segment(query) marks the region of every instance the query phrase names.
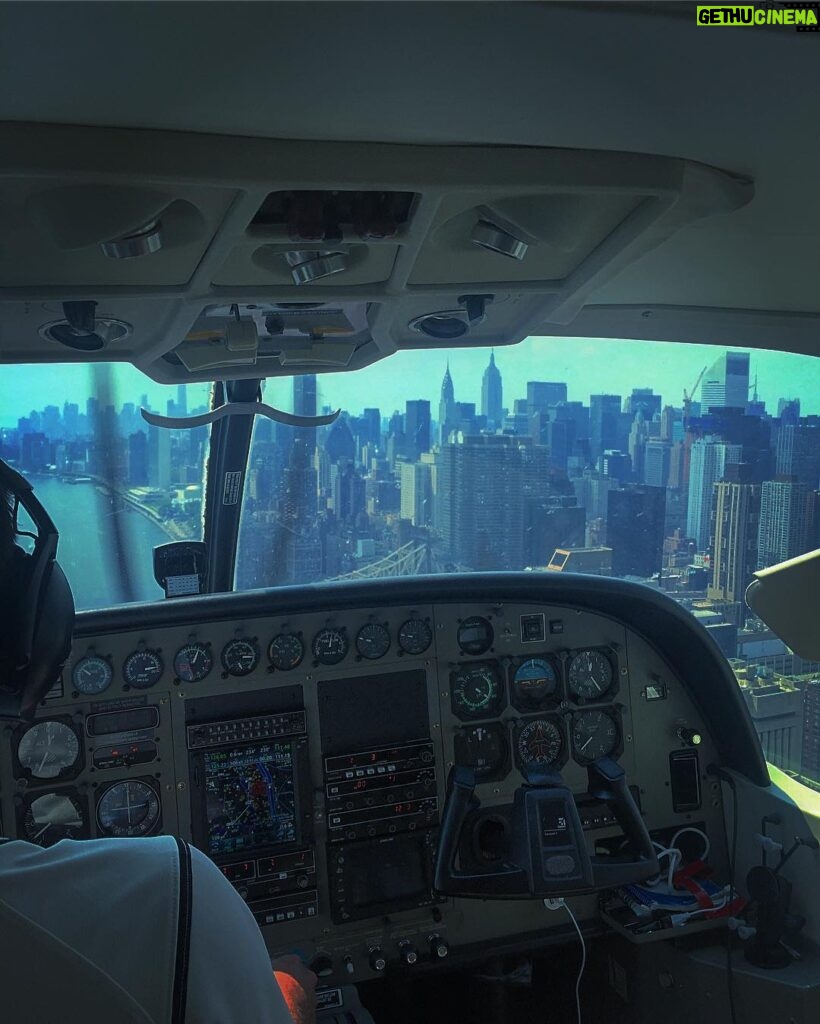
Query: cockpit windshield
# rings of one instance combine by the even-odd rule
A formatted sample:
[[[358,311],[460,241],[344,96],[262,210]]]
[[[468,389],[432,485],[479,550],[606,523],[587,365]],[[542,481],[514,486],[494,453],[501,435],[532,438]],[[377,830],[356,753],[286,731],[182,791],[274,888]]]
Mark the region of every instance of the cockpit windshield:
[[[335,580],[481,571],[577,572],[633,579],[664,591],[702,622],[730,661],[750,703],[776,692],[799,703],[801,683],[817,674],[820,665],[799,658],[748,612],[742,597],[754,571],[820,546],[820,360],[808,356],[680,344],[605,340],[532,338],[514,347],[401,352],[362,371],[276,379],[261,383],[265,403],[307,417],[341,411],[333,423],[318,428],[292,427],[257,415],[242,483],[234,588],[238,590]],[[159,543],[203,538],[210,446],[217,443],[217,428],[149,426],[140,409],[180,418],[208,410],[214,400],[209,385],[158,386],[129,365],[4,367],[0,418],[0,456],[29,476],[61,532],[59,554],[80,609],[163,599],[153,575],[152,550]],[[759,731],[768,761],[800,774],[799,740],[792,751],[766,748],[766,730]],[[805,780],[820,785],[820,775],[811,771]]]

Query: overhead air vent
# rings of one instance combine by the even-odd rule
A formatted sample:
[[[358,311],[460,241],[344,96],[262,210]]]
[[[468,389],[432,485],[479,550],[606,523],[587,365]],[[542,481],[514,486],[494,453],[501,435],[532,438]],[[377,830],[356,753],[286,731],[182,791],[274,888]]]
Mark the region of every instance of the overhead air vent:
[[[119,319],[96,316],[96,301],[71,301],[63,303],[64,319],[53,321],[42,326],[39,332],[42,337],[78,351],[89,352],[102,350],[111,343],[123,340],[132,333],[131,325]]]

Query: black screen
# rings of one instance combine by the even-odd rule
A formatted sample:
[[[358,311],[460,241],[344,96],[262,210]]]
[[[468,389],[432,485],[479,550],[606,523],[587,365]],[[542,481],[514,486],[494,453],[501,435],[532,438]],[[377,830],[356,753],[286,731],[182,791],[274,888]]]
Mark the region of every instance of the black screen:
[[[411,671],[393,674],[325,680],[318,683],[318,696],[323,752],[326,756],[379,746],[388,746],[429,737],[429,724],[426,675],[424,671]]]
[[[297,829],[296,801],[292,742],[286,741],[265,743],[204,752],[202,756],[204,779],[206,822],[206,852],[212,856],[239,853],[296,842],[298,838]]]
[[[701,804],[699,761],[697,751],[675,751],[670,754],[670,775],[673,809],[677,814],[699,809]]]
[[[391,839],[374,845],[367,844],[345,846],[347,901],[351,909],[359,910],[373,905],[395,903],[427,895],[429,889],[425,871],[424,848],[418,837],[412,836]]]

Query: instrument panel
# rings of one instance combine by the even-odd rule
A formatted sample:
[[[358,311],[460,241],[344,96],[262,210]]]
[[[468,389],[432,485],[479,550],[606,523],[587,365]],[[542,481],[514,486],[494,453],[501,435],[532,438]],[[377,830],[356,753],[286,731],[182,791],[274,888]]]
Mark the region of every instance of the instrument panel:
[[[0,750],[0,808],[6,832],[45,846],[61,840],[177,833],[213,859],[250,906],[272,953],[298,948],[309,953],[324,980],[365,980],[393,968],[406,968],[543,933],[550,927],[540,902],[444,900],[431,890],[433,860],[448,770],[456,763],[473,767],[483,808],[462,843],[461,862],[479,869],[503,859],[513,793],[533,772],[558,771],[573,791],[590,845],[620,834],[608,809],[586,795],[586,765],[606,755],[621,762],[651,830],[697,822],[719,836],[720,792],[703,770],[716,753],[684,682],[647,639],[615,617],[569,605],[484,600],[354,605],[355,588],[338,587],[311,594],[284,613],[281,599],[239,594],[221,601],[217,617],[208,602],[167,603],[126,628],[121,612],[80,615],[71,661],[33,722],[9,728]],[[698,729],[704,743],[693,751],[679,737],[682,728]],[[595,914],[594,898],[579,899],[581,913]]]

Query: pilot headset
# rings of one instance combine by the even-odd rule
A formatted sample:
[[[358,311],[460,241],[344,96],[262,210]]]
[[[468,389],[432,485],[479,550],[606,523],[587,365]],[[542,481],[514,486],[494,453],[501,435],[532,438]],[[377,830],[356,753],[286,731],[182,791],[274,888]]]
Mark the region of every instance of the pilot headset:
[[[56,559],[58,533],[52,520],[34,494],[32,484],[0,459],[0,495],[8,494],[11,505],[10,510],[0,509],[0,516],[9,515],[13,528],[9,537],[0,536],[0,542],[6,549],[0,551],[0,717],[31,718],[37,706],[57,679],[70,652],[75,610],[73,598],[68,582]],[[21,505],[37,529],[36,535],[20,531],[17,526],[17,514]],[[14,544],[14,536],[30,536],[34,542],[32,554],[27,554]]]

